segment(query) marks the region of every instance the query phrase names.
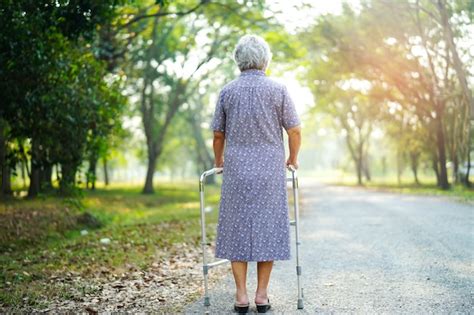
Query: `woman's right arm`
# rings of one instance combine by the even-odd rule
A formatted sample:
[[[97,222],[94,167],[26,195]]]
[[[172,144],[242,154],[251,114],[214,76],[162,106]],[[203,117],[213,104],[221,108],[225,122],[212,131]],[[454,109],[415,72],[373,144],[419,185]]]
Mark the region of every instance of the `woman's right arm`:
[[[283,89],[282,120],[282,124],[288,135],[289,155],[287,162],[286,161],[287,166],[292,165],[296,168],[298,168],[298,155],[301,144],[301,122],[296,111],[296,109],[292,99],[286,87],[284,85]]]
[[[213,147],[214,151],[215,159],[215,167],[223,167],[224,165],[224,158],[223,160],[225,141],[225,133],[220,131],[214,131]]]
[[[298,126],[288,129],[287,130],[288,137],[289,153],[289,157],[286,163],[287,166],[292,165],[297,169],[298,167],[298,154],[300,149],[301,143],[301,127],[299,124]]]

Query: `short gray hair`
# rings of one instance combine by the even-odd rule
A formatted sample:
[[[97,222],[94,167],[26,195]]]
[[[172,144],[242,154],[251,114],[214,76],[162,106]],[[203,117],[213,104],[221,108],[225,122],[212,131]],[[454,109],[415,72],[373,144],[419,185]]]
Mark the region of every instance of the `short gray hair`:
[[[262,70],[267,68],[272,56],[269,45],[262,37],[255,35],[244,35],[238,42],[235,48],[234,53],[234,60],[241,71],[252,69],[258,69]]]

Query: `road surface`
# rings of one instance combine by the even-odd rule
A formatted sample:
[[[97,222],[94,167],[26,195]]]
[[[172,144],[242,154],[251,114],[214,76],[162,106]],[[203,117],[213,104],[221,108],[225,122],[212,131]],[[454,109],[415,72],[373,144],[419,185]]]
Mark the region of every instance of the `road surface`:
[[[301,253],[305,310],[296,310],[296,274],[294,261],[275,262],[269,292],[274,313],[297,314],[332,313],[473,313],[474,271],[473,263],[474,243],[474,208],[472,204],[458,203],[441,197],[405,195],[395,193],[377,192],[356,188],[328,186],[306,182],[300,178],[301,196],[301,232],[302,238]],[[211,291],[211,307],[204,308],[202,299],[184,308],[187,314],[201,314],[207,312],[214,314],[231,313],[234,294],[233,280],[230,274]],[[255,262],[249,265],[248,289],[251,301],[255,286]],[[256,313],[255,306],[251,302],[251,313]]]

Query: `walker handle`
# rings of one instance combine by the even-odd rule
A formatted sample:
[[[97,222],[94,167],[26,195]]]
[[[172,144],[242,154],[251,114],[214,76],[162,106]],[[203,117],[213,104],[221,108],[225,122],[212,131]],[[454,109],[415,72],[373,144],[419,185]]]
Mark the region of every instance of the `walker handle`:
[[[296,169],[294,165],[291,164],[287,166],[288,170],[290,170],[292,172],[296,172]]]
[[[213,168],[208,170],[202,173],[200,177],[200,182],[202,183],[206,177],[215,174],[221,174],[223,171],[223,167],[215,167]]]

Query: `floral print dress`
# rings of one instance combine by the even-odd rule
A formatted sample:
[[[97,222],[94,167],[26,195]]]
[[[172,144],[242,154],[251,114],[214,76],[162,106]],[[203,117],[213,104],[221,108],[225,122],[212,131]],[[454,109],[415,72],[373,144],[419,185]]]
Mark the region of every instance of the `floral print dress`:
[[[290,243],[289,212],[287,192],[285,156],[283,138],[283,128],[288,129],[299,125],[300,121],[286,87],[268,78],[262,70],[243,70],[238,78],[227,84],[220,92],[211,126],[212,130],[225,132],[224,166],[216,241],[216,257],[237,261],[269,261],[290,259]]]

